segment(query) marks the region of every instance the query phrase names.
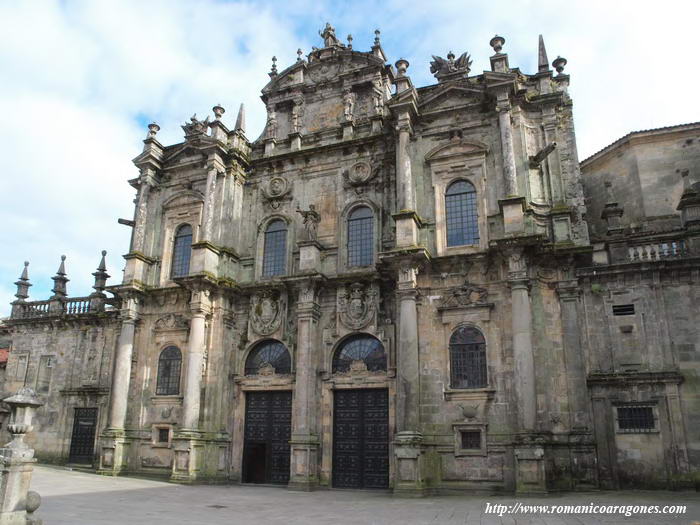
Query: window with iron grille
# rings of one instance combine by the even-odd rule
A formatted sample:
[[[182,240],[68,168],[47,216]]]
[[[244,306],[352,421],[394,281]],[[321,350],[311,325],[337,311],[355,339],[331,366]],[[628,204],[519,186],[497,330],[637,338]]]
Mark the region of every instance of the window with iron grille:
[[[486,348],[484,336],[478,329],[468,326],[464,326],[457,329],[450,338],[449,348],[451,371],[451,387],[457,389],[483,388],[487,386]]]
[[[54,357],[55,356],[41,356],[37,373],[36,388],[37,393],[48,393],[50,388],[51,379]]]
[[[171,273],[172,278],[187,276],[189,272],[192,238],[192,229],[190,225],[185,224],[178,227],[175,237],[173,251]]]
[[[267,227],[264,239],[263,267],[262,272],[262,276],[274,276],[286,274],[286,258],[287,224],[282,220],[277,219],[271,222]]]
[[[656,429],[653,407],[649,406],[617,406],[618,430],[629,432],[648,432]]]
[[[612,305],[613,315],[617,316],[628,315],[635,315],[635,304],[626,304],[624,305]]]
[[[178,395],[179,393],[181,364],[182,358],[180,350],[176,346],[171,346],[164,349],[161,353],[159,358],[156,391],[156,395]]]
[[[169,428],[159,428],[158,431],[158,442],[161,443],[168,443],[169,441]]]
[[[476,191],[472,184],[464,180],[460,180],[451,184],[445,193],[445,208],[447,231],[447,246],[475,245],[479,243],[479,236]]]
[[[332,368],[332,372],[347,372],[355,361],[360,361],[364,363],[368,371],[383,371],[387,370],[387,357],[382,343],[374,337],[364,334],[358,334],[345,340],[336,351],[333,359]]]
[[[348,255],[348,266],[370,266],[374,261],[374,252],[373,245],[374,241],[373,224],[374,219],[372,210],[368,207],[365,206],[357,208],[351,212],[348,218],[348,241],[347,245]]]
[[[277,374],[291,374],[291,358],[289,352],[283,343],[273,340],[268,340],[257,345],[249,354],[246,360],[245,367],[245,375],[257,375],[261,367],[268,365],[272,366]]]
[[[481,449],[481,431],[476,430],[474,431],[461,431],[461,448],[466,450],[471,449]]]

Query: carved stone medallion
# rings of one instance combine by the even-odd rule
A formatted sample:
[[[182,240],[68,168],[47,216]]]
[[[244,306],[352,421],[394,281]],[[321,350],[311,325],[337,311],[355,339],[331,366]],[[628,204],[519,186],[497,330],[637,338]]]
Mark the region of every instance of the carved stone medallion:
[[[251,305],[250,321],[252,329],[257,333],[261,335],[269,335],[276,331],[280,326],[282,318],[284,303],[278,291],[272,290],[266,290],[252,296]]]
[[[343,173],[346,184],[350,186],[359,186],[365,184],[373,177],[373,173],[370,164],[366,162],[358,162],[352,166]]]
[[[268,182],[261,185],[261,190],[264,200],[274,209],[278,209],[284,199],[285,200],[291,190],[291,183],[282,177],[273,177]]]
[[[341,287],[338,292],[338,312],[340,320],[346,327],[354,330],[358,330],[368,325],[375,317],[377,306],[376,307],[377,296],[376,292],[371,285],[366,286],[360,283],[354,283],[348,287]]]

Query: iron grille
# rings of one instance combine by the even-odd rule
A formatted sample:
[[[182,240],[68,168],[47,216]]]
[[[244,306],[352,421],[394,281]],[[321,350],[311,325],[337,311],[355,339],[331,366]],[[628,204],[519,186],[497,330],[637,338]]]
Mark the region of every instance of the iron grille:
[[[387,368],[387,360],[385,351],[381,342],[372,336],[361,334],[347,339],[337,351],[334,356],[332,370],[334,372],[347,372],[354,361],[362,361],[366,366],[368,371],[385,371]]]
[[[263,262],[263,276],[270,276],[283,275],[286,270],[286,249],[287,227],[285,222],[281,220],[275,220],[269,224],[265,234]]]
[[[635,308],[634,304],[627,304],[625,305],[613,305],[612,309],[613,311],[613,315],[617,316],[628,315],[635,315]]]
[[[181,352],[176,346],[170,346],[163,350],[160,355],[158,367],[156,395],[179,395],[181,363]]]
[[[461,448],[466,450],[469,449],[481,449],[481,431],[461,431]]]
[[[460,180],[450,185],[445,194],[445,208],[447,228],[447,246],[475,245],[479,243],[478,218],[476,198],[476,192],[472,184],[464,180]]]
[[[192,227],[186,224],[179,227],[176,234],[174,243],[172,263],[171,274],[172,278],[185,276],[189,274],[192,238]]]
[[[648,406],[630,406],[626,407],[617,407],[618,429],[631,432],[647,432],[655,429],[655,421],[652,407]]]
[[[373,264],[374,255],[373,244],[374,240],[373,229],[373,214],[370,208],[366,207],[361,207],[354,210],[350,215],[348,221],[348,266],[367,266]]]
[[[451,369],[451,387],[459,389],[482,388],[487,386],[486,346],[484,338],[480,331],[472,327],[461,327],[451,336],[449,348]]]
[[[161,443],[165,443],[169,442],[169,429],[167,428],[159,428],[158,431],[158,442]]]
[[[246,360],[245,369],[245,375],[257,375],[261,366],[268,364],[272,366],[277,374],[291,374],[291,357],[285,345],[278,341],[271,341],[261,342],[257,347],[252,350]]]

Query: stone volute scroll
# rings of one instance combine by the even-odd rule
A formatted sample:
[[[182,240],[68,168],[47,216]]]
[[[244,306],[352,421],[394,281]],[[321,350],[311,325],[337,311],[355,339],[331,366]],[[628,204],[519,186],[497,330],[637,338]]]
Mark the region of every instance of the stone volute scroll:
[[[279,291],[270,289],[253,294],[250,304],[250,324],[252,331],[260,335],[265,336],[271,335],[280,328],[286,307],[286,303],[285,299]]]
[[[360,283],[354,283],[348,286],[343,286],[338,289],[337,302],[337,310],[340,321],[344,326],[351,330],[359,330],[364,328],[371,324],[376,324],[376,317],[378,309],[378,292],[373,284],[367,285]]]

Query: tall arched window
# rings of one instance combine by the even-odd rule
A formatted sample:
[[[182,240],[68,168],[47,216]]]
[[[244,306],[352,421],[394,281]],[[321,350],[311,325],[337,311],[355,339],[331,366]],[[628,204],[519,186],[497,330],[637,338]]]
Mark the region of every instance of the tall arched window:
[[[262,276],[270,276],[283,275],[286,271],[286,256],[287,224],[282,219],[276,219],[269,223],[265,232]]]
[[[180,350],[174,346],[169,346],[162,351],[159,358],[157,378],[156,395],[178,395],[180,387],[180,377],[182,356]]]
[[[178,277],[187,276],[189,272],[192,238],[192,227],[188,224],[183,224],[177,229],[174,242],[171,271],[171,277]]]
[[[451,378],[451,387],[457,389],[482,388],[487,386],[486,346],[484,336],[478,329],[468,326],[464,326],[457,329],[451,336],[449,346]]]
[[[278,374],[291,374],[291,358],[289,352],[283,343],[273,340],[269,340],[258,344],[249,354],[246,360],[245,367],[245,375],[257,375],[262,367],[270,367]]]
[[[349,214],[347,228],[347,242],[348,266],[370,266],[374,261],[374,240],[373,223],[374,219],[372,210],[366,206],[356,208]]]
[[[357,361],[363,362],[368,371],[383,371],[387,370],[387,357],[382,343],[376,338],[366,334],[359,334],[350,337],[344,341],[336,351],[333,358],[332,369],[333,372],[347,372],[353,363]]]
[[[450,184],[445,193],[445,206],[447,229],[447,246],[475,245],[479,243],[478,216],[477,212],[476,191],[474,187],[469,181],[459,180]]]

